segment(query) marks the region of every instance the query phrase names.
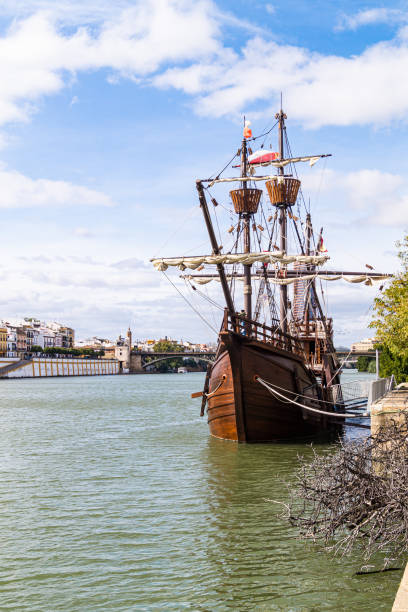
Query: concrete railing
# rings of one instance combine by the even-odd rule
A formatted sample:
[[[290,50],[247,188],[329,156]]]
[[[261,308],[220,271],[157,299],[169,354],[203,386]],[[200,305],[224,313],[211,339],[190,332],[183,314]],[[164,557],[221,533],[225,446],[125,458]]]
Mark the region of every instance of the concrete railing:
[[[368,394],[368,408],[370,408],[372,404],[386,395],[390,390],[391,392],[395,385],[395,380],[393,374],[391,377],[383,378],[378,379],[370,382]]]

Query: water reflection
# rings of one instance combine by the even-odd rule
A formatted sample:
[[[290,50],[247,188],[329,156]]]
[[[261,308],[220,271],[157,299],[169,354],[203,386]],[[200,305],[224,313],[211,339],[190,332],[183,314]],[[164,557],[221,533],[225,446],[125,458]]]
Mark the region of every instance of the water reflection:
[[[376,581],[363,583],[355,574],[362,562],[357,555],[350,559],[334,559],[319,546],[298,539],[298,533],[282,517],[282,508],[269,500],[287,501],[289,487],[293,484],[299,454],[312,457],[311,445],[240,445],[209,438],[201,453],[201,463],[205,469],[207,505],[208,510],[205,528],[209,532],[204,553],[206,562],[220,609],[235,610],[357,610],[389,609],[384,603],[382,588],[391,589],[398,579],[390,581],[381,577],[381,587]],[[319,445],[319,452],[334,452],[334,447],[329,445]],[[378,601],[373,609],[373,599]]]
[[[281,518],[281,507],[272,503],[270,499],[282,500],[285,483],[290,483],[297,461],[298,451],[312,452],[300,445],[239,445],[210,438],[202,453],[202,461],[207,467],[207,486],[209,522],[212,533],[206,552],[207,563],[214,569],[217,580],[219,593],[228,593],[228,597],[223,603],[232,609],[239,604],[239,609],[253,609],[254,604],[268,601],[270,605],[293,588],[293,576],[299,563],[307,557],[307,547],[299,549],[295,559],[290,545],[295,542],[296,534]],[[247,596],[247,600],[242,597],[243,591]]]

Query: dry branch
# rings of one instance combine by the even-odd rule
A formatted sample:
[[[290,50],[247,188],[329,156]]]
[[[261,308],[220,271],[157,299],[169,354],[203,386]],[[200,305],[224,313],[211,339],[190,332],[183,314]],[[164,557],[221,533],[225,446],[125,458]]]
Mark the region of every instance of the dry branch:
[[[408,415],[403,423],[391,420],[373,436],[357,441],[341,441],[336,453],[320,455],[315,452],[312,461],[299,457],[300,467],[296,475],[297,483],[291,494],[286,515],[292,524],[298,526],[303,537],[323,542],[326,548],[338,554],[348,554],[357,544],[367,560],[377,553],[383,554],[384,566],[408,552]]]

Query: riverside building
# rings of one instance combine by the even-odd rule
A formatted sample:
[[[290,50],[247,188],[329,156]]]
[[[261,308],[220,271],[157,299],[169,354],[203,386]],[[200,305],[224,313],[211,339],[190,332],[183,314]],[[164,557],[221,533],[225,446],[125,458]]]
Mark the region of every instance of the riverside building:
[[[7,327],[2,324],[0,324],[0,356],[6,356],[7,354]]]
[[[26,318],[22,320],[8,320],[0,321],[0,356],[7,357],[21,357],[28,352],[31,352],[33,347],[48,348],[73,348],[74,344],[75,332],[73,328],[54,322],[49,323],[41,322],[40,320],[31,318]]]

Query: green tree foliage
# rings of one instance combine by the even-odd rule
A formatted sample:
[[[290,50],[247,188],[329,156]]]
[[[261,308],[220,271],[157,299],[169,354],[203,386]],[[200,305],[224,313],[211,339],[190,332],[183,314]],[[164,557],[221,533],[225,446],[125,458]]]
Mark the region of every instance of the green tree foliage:
[[[83,349],[74,348],[52,347],[47,347],[43,348],[37,345],[33,345],[31,348],[31,353],[43,353],[49,355],[71,355],[75,357],[88,356],[94,358],[100,357],[105,354],[105,350]]]
[[[373,374],[377,373],[376,372],[376,363],[375,359],[372,359],[368,365],[368,367],[367,372]]]
[[[357,360],[357,368],[359,372],[367,372],[369,367],[370,359],[368,356],[359,356]]]
[[[387,346],[381,346],[380,363],[380,376],[383,377],[394,375],[398,383],[408,380],[408,357],[401,356],[397,356],[391,353]]]
[[[408,234],[404,239],[396,245],[400,248],[398,255],[402,265],[402,269],[393,279],[380,297],[376,298],[374,304],[374,317],[369,327],[376,329],[376,335],[382,346],[382,353],[380,361],[380,375],[382,376],[389,372],[395,374],[399,383],[408,379]]]
[[[156,342],[154,346],[154,352],[164,352],[162,353],[169,352],[183,352],[185,348],[177,344],[167,340],[161,340],[157,342]]]

